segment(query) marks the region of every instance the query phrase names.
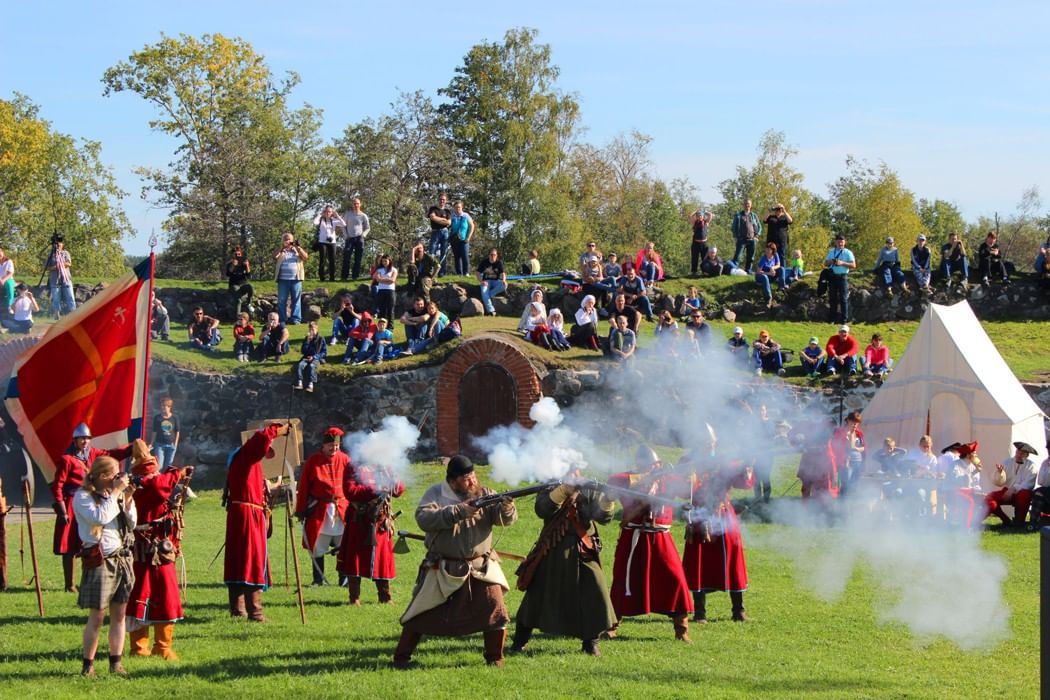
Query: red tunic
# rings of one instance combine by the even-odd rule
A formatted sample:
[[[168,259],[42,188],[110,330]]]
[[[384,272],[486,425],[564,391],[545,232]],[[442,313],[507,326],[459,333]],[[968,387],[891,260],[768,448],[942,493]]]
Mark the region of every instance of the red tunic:
[[[136,561],[134,565],[135,581],[128,606],[128,615],[149,624],[175,622],[183,617],[175,563],[171,562],[157,566]],[[153,541],[167,537],[174,542],[177,538],[174,521],[169,515],[168,501],[176,485],[183,476],[183,472],[180,468],[145,478],[141,487],[135,490],[133,497],[138,515],[138,525],[135,531],[136,543]]]
[[[693,500],[696,515],[707,519],[710,527],[710,541],[705,543],[696,535],[696,524],[688,526],[684,548],[683,565],[689,589],[693,591],[743,591],[747,589],[748,581],[744,551],[738,520],[729,496],[731,488],[752,489],[755,479],[746,472],[746,468],[737,464],[703,474],[695,480]]]
[[[797,475],[801,482],[801,494],[803,499],[819,496],[823,494],[827,494],[833,497],[837,496],[838,489],[834,485],[837,479],[837,463],[834,449],[830,440],[814,446],[807,447],[802,453],[798,469]]]
[[[119,460],[126,458],[130,453],[130,446],[109,450],[98,449],[88,446],[88,459],[86,463],[75,453],[75,446],[70,446],[56,461],[55,477],[50,487],[55,503],[64,503],[69,519],[69,523],[63,523],[61,518],[56,518],[53,545],[54,555],[79,554],[81,546],[76,520],[73,516],[72,497],[85,481],[90,464],[100,455],[107,455]]]
[[[337,517],[342,521],[346,520],[346,512],[349,506],[343,490],[344,475],[350,463],[349,457],[339,450],[330,458],[326,457],[323,452],[319,451],[309,457],[303,467],[297,487],[295,513],[307,513],[303,528],[303,547],[312,552],[324,521],[328,503],[335,503]]]
[[[692,613],[693,607],[681,562],[670,531],[674,512],[668,505],[652,509],[643,502],[627,497],[620,497],[624,512],[620,535],[615,554],[612,585],[610,594],[617,617],[641,615],[650,613],[677,614]],[[677,479],[664,477],[657,479],[654,495],[664,497],[673,496],[678,489]],[[612,485],[630,489],[632,478],[645,477],[627,472],[613,475],[608,481]]]
[[[267,556],[267,522],[265,480],[261,463],[278,431],[280,426],[270,426],[255,433],[236,453],[230,463],[227,479],[229,494],[226,528],[224,572],[224,583],[268,588],[272,584]]]
[[[385,580],[393,579],[396,575],[392,536],[394,522],[377,507],[383,504],[377,500],[382,494],[371,469],[350,465],[345,471],[343,485],[346,496],[353,505],[347,512],[347,527],[342,540],[337,560],[337,571],[348,576]],[[392,498],[400,497],[404,492],[404,484],[398,480],[387,490]]]

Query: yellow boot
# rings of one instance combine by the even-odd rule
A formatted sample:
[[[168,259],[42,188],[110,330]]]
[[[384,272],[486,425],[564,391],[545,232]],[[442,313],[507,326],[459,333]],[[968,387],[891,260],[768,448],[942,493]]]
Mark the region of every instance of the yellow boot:
[[[143,627],[129,633],[131,647],[130,656],[146,657],[150,656],[149,635],[149,626],[141,626]]]
[[[172,643],[174,624],[171,623],[153,625],[155,642],[152,650],[153,656],[158,656],[166,660],[177,660],[178,658],[172,649]]]

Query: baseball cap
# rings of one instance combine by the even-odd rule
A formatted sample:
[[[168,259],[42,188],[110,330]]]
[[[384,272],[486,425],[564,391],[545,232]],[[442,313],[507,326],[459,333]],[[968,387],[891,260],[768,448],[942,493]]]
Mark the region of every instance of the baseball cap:
[[[845,240],[845,236],[844,235],[840,233],[835,235],[834,240],[838,241],[839,240]]]
[[[734,335],[739,334],[743,334],[743,330],[742,327],[736,326],[733,331]]]
[[[839,331],[843,333],[843,331],[848,333],[850,329],[848,325],[844,324],[839,327]]]
[[[892,244],[895,242],[893,237],[887,237],[884,241],[888,244]]]
[[[814,336],[809,339],[809,343],[812,344],[819,344],[819,340],[818,337]]]
[[[927,237],[923,234],[919,234],[916,240],[925,241],[927,240]]]

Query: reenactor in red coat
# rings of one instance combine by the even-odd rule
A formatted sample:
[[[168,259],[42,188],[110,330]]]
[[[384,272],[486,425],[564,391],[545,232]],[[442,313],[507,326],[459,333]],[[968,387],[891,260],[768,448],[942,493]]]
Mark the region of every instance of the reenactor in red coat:
[[[329,427],[322,436],[322,448],[309,457],[304,465],[298,482],[295,509],[296,516],[303,524],[303,547],[309,551],[314,560],[313,575],[313,585],[324,585],[324,555],[338,549],[343,538],[349,503],[344,492],[344,475],[350,464],[349,457],[339,449],[344,431],[336,427]]]

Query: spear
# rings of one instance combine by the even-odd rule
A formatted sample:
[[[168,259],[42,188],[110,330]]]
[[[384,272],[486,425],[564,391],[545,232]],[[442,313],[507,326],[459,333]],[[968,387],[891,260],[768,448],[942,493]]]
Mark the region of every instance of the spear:
[[[36,592],[38,604],[39,616],[44,618],[44,610],[40,578],[34,538],[32,526],[31,511],[32,500],[30,490],[29,480],[24,478],[22,483],[23,489],[25,516],[25,520],[29,533],[32,566],[34,575]]]

